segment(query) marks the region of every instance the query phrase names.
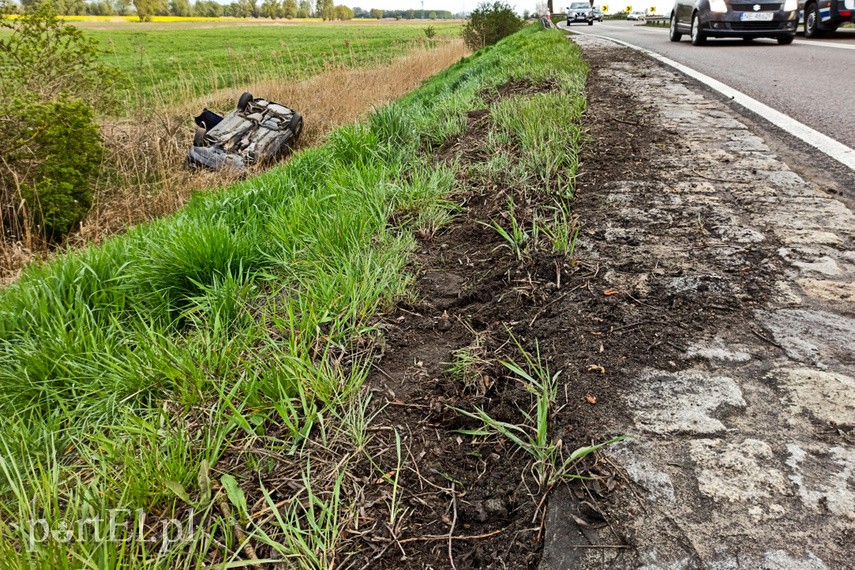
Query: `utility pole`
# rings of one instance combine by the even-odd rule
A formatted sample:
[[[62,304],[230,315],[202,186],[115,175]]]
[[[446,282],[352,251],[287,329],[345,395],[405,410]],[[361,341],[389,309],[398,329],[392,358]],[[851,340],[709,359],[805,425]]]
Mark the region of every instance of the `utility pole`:
[[[421,3],[421,19],[425,19],[424,0],[422,0]]]

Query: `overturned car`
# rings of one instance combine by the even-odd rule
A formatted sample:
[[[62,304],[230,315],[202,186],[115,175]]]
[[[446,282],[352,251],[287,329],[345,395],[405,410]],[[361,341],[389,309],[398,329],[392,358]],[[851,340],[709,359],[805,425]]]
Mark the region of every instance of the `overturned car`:
[[[302,115],[287,107],[261,98],[254,98],[251,93],[245,93],[239,98],[236,110],[224,116],[206,109],[194,119],[197,127],[192,147],[187,156],[188,165],[215,170],[226,168],[243,169],[254,164],[265,165],[275,163],[288,155],[295,147],[303,128]]]

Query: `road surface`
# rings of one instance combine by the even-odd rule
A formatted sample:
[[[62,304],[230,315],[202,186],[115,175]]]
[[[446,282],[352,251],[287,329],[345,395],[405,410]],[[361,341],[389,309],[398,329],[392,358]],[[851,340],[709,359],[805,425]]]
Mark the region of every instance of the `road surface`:
[[[780,46],[772,39],[759,39],[747,44],[740,39],[712,39],[703,47],[691,46],[686,35],[680,43],[669,42],[667,28],[656,28],[623,21],[606,21],[592,26],[572,25],[569,31],[582,34],[594,34],[631,43],[681,63],[728,85],[846,145],[855,148],[855,116],[849,94],[855,92],[855,29],[840,31],[820,40],[809,40],[799,36],[791,46]]]
[[[575,254],[580,282],[561,280],[566,301],[558,302],[526,332],[546,346],[554,331],[574,340],[556,360],[566,358],[565,386],[585,385],[589,395],[566,400],[571,426],[601,426],[591,442],[626,433],[628,440],[607,447],[598,464],[597,481],[575,483],[582,488],[558,486],[549,494],[541,570],[599,570],[603,568],[666,570],[677,568],[832,570],[853,567],[855,526],[855,240],[855,209],[811,179],[799,175],[769,141],[778,139],[725,100],[671,69],[616,43],[591,36],[573,36],[590,65],[586,126],[590,138],[585,146],[572,207],[580,222]],[[737,64],[728,47],[693,48],[675,45],[676,54],[724,54],[722,67]],[[757,59],[790,50],[756,46]]]

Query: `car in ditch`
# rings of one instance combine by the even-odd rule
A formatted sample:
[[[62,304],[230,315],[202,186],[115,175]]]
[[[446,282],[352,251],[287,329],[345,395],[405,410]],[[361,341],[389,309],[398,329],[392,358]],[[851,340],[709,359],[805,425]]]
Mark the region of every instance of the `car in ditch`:
[[[255,97],[247,92],[240,96],[235,110],[224,116],[206,109],[194,119],[197,127],[192,146],[187,157],[188,165],[215,170],[228,168],[242,170],[253,165],[270,165],[283,159],[293,151],[303,129],[303,118],[299,113],[283,105]]]
[[[594,21],[593,9],[590,3],[585,1],[586,2],[572,2],[570,6],[567,9],[567,24],[568,26],[574,23],[586,23],[589,25],[593,25]]]
[[[678,42],[686,32],[690,35],[691,43],[696,46],[703,45],[708,38],[741,38],[747,41],[757,38],[774,38],[779,44],[786,45],[793,43],[798,23],[798,0],[676,0],[670,15],[670,28],[669,37],[672,42]]]

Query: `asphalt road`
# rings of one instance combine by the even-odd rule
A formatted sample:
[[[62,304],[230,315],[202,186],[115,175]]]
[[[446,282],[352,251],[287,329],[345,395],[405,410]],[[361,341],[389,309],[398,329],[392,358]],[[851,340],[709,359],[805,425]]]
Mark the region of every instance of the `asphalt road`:
[[[622,21],[606,21],[592,26],[574,25],[569,28],[573,33],[592,34],[622,40],[660,54],[716,79],[850,147],[855,148],[855,108],[851,96],[855,91],[855,29],[840,31],[818,40],[809,40],[799,36],[791,46],[779,46],[774,40],[759,39],[747,44],[740,39],[712,39],[703,47],[691,46],[687,36],[679,43],[669,42],[667,28],[655,28]]]

